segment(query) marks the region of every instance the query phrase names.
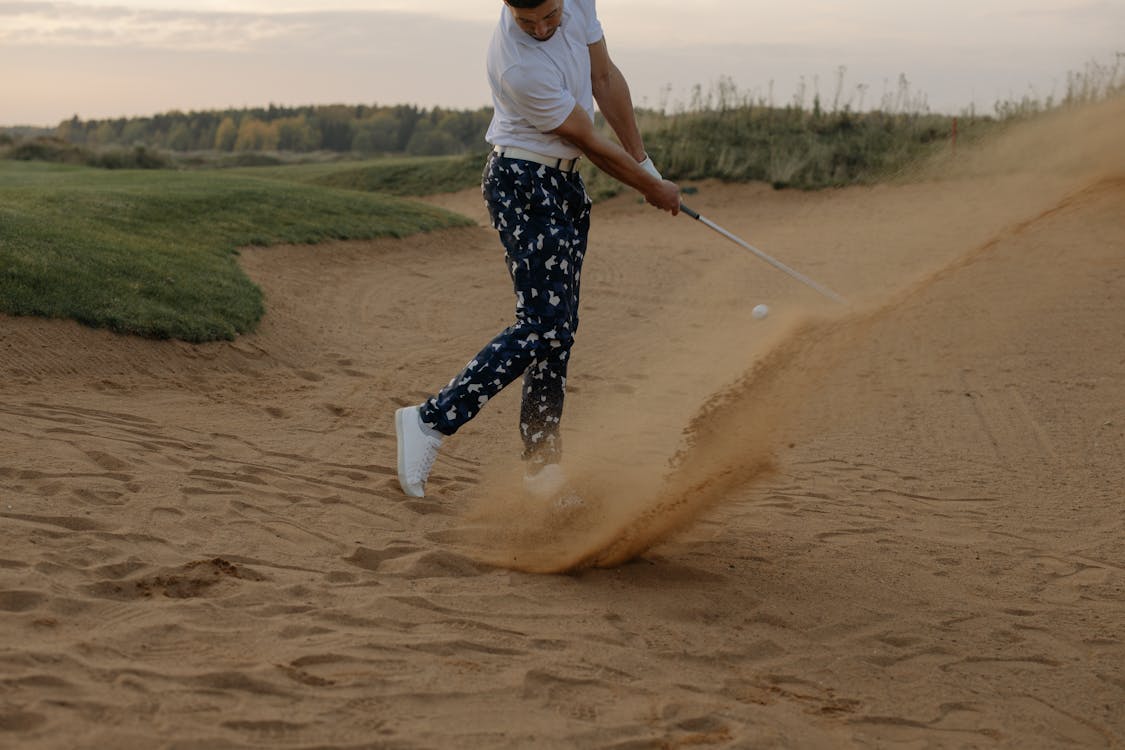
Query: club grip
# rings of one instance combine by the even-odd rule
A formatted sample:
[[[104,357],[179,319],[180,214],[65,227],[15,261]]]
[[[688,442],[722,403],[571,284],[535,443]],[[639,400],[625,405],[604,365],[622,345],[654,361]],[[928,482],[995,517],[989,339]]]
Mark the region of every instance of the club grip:
[[[700,218],[700,214],[682,203],[680,205],[680,211],[697,220],[701,219]]]

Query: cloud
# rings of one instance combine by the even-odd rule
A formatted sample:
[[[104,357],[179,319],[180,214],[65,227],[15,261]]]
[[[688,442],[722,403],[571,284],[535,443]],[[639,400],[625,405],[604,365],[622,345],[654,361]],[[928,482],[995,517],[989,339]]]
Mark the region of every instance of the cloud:
[[[426,40],[454,36],[471,28],[478,39],[487,40],[489,24],[437,18],[421,14],[389,11],[267,12],[231,12],[166,10],[118,6],[93,6],[74,3],[12,2],[0,4],[0,45],[30,47],[154,49],[170,52],[269,52],[281,49],[332,54],[370,54],[373,50],[394,48],[405,53],[426,49]]]
[[[444,10],[443,0],[416,5],[428,13],[385,10],[288,11],[254,10],[266,4],[241,0],[238,11],[211,10],[219,1],[197,0],[193,11],[136,7],[160,0],[121,0],[118,5],[71,2],[0,2],[0,124],[57,122],[77,112],[84,118],[150,114],[166,110],[341,102],[476,108],[490,102],[484,70],[485,51],[498,13],[496,0],[488,0],[487,18],[466,19],[467,8],[481,6],[484,0],[456,0],[463,13]],[[900,73],[936,108],[954,112],[972,102],[988,108],[999,97],[1060,92],[1067,72],[1095,59],[1114,61],[1125,19],[1121,4],[1102,0],[956,0],[904,14],[880,0],[858,0],[846,7],[826,0],[789,4],[697,0],[697,12],[685,21],[681,3],[670,0],[603,0],[599,7],[613,57],[627,76],[636,102],[650,108],[688,103],[697,84],[707,89],[726,76],[757,101],[790,102],[800,89],[835,100],[839,67],[847,68],[840,100],[877,107],[886,91],[895,89]],[[279,0],[268,7],[295,8],[298,0]]]
[[[394,12],[244,13],[159,11],[29,2],[0,4],[0,69],[19,73],[0,76],[0,123],[56,123],[76,113],[84,119],[141,115],[176,109],[204,109],[278,104],[371,103],[477,108],[490,102],[484,71],[484,54],[493,24]]]
[[[300,35],[303,22],[285,16],[241,13],[200,13],[184,11],[166,11],[117,7],[96,7],[67,3],[26,3],[0,3],[0,45],[75,47],[124,47],[162,49],[173,51],[248,50],[264,42]]]

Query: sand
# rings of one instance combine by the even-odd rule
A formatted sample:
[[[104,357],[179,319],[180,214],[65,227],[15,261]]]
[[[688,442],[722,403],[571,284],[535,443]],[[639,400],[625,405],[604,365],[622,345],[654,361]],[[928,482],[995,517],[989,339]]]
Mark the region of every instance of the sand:
[[[662,216],[627,194],[596,207],[564,431],[571,468],[589,503],[562,513],[529,506],[516,491],[518,389],[510,389],[444,447],[423,501],[403,498],[396,482],[393,411],[442,385],[510,316],[509,287],[494,234],[483,226],[397,240],[244,249],[240,262],[266,293],[268,312],[257,334],[203,347],[122,337],[67,322],[0,317],[0,748],[570,748],[1125,747],[1125,147],[1121,102],[1038,122],[895,184],[810,193],[703,182],[689,201],[697,210],[850,299],[847,309],[831,304],[690,219]],[[474,191],[430,199],[484,222]],[[773,310],[762,322],[749,313],[760,302]]]

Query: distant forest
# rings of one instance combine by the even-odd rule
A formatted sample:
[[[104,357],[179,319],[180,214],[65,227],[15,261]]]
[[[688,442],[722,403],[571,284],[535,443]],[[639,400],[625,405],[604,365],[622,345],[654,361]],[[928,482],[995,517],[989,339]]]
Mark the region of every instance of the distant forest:
[[[329,152],[371,154],[405,154],[419,156],[454,155],[481,151],[492,111],[489,107],[476,110],[424,109],[413,106],[330,105],[289,107],[271,105],[267,108],[193,112],[171,112],[146,117],[91,120],[72,119],[64,121],[54,130],[55,137],[72,144],[94,148],[110,146],[139,146],[177,152]]]
[[[1068,75],[1065,96],[996,101],[994,116],[976,114],[974,107],[958,116],[930,112],[926,100],[903,75],[884,94],[878,109],[863,109],[864,85],[855,87],[861,106],[853,110],[853,96],[844,84],[846,69],[841,66],[831,95],[822,98],[815,82],[811,90],[802,85],[792,100],[780,106],[739,88],[726,76],[708,89],[694,87],[690,101],[668,110],[636,110],[646,148],[665,174],[676,180],[712,178],[733,181],[763,181],[776,186],[808,189],[875,182],[903,172],[925,157],[954,158],[958,143],[969,144],[1004,124],[1063,107],[1079,106],[1125,94],[1121,60],[1112,67],[1090,63],[1085,72]],[[480,170],[472,160],[488,150],[484,138],[493,113],[489,107],[475,110],[425,109],[412,105],[379,106],[338,104],[190,112],[175,111],[144,117],[92,120],[70,118],[53,129],[0,128],[0,158],[57,162],[107,168],[175,168],[255,166],[389,156],[446,157],[469,160],[454,169]],[[607,128],[600,114],[596,126]]]
[[[331,105],[192,112],[175,111],[144,117],[97,120],[68,119],[39,137],[25,132],[20,139],[0,133],[0,157],[18,160],[40,160],[114,169],[261,166],[389,156],[474,158],[487,150],[485,134],[493,113],[489,107],[476,110],[424,109],[411,105],[381,106]],[[800,101],[775,108],[742,93],[729,80],[708,91],[698,86],[690,105],[670,114],[639,108],[636,115],[648,149],[665,174],[676,179],[715,178],[734,181],[764,181],[779,187],[811,188],[875,181],[923,154],[951,148],[952,117],[929,114],[903,78],[898,96],[887,104],[889,111],[853,112],[846,102],[841,108],[835,98],[827,112],[816,95],[810,110]],[[988,127],[989,122],[975,118],[959,127],[962,138],[972,138]],[[479,172],[479,163],[459,165],[470,172]],[[599,113],[597,127],[607,128]]]

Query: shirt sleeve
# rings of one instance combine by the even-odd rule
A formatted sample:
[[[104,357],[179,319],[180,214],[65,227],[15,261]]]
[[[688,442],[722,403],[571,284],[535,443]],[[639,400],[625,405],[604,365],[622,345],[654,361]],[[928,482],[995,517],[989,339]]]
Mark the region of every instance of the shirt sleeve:
[[[587,45],[593,44],[601,40],[604,36],[604,32],[597,16],[596,4],[596,0],[588,0],[587,4],[587,25],[586,27]]]
[[[548,132],[560,127],[576,106],[576,99],[566,88],[562,80],[551,80],[542,74],[536,75],[524,68],[517,66],[506,71],[502,78],[502,86],[505,94],[512,103],[517,112],[525,118],[530,125],[540,132]]]

